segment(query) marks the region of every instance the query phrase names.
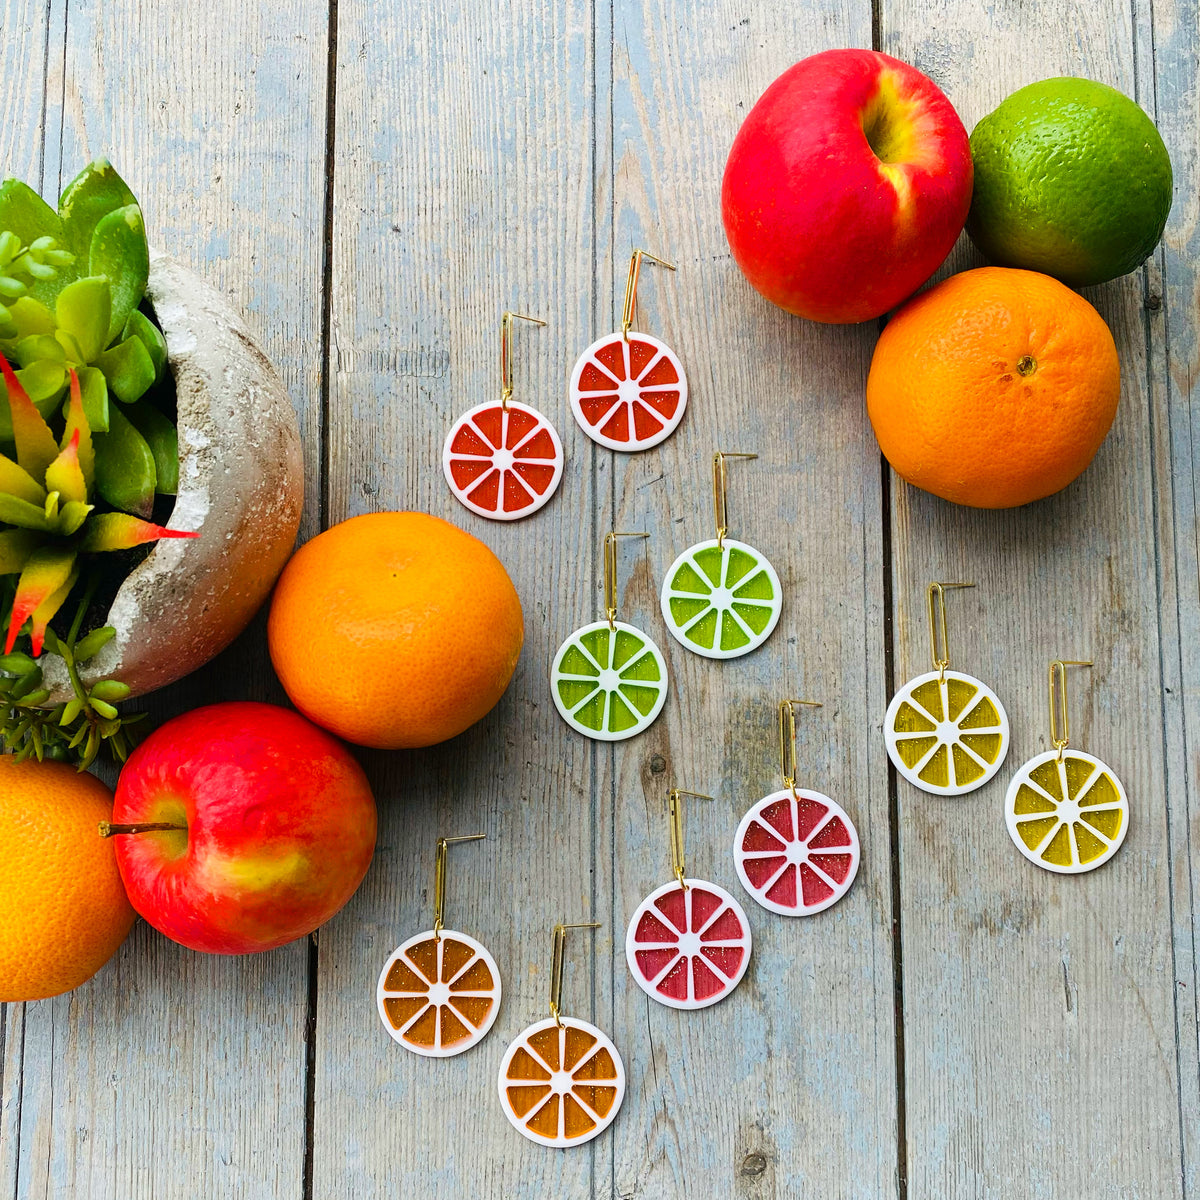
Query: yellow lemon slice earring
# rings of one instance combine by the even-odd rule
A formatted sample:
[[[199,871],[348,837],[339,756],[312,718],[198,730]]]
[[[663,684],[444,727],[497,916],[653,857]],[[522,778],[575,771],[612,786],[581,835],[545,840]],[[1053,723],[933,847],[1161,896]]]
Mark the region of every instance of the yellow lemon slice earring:
[[[888,754],[897,771],[918,788],[937,795],[954,796],[965,794],[986,784],[1002,766],[1009,747],[1010,734],[1007,714],[997,695],[978,678],[950,669],[944,595],[948,588],[975,587],[973,583],[932,583],[926,591],[933,670],[909,681],[892,699],[885,718],[884,731]]]
[[[493,1026],[500,1008],[501,980],[496,963],[485,947],[473,937],[443,927],[447,848],[449,844],[483,839],[485,834],[439,838],[436,845],[434,929],[414,935],[396,949],[384,965],[377,984],[377,1005],[380,1018],[389,1035],[406,1049],[426,1057],[448,1057],[462,1053],[481,1041]]]
[[[1006,826],[1015,845],[1027,859],[1043,869],[1060,874],[1076,874],[1091,871],[1109,861],[1121,847],[1129,827],[1129,804],[1125,789],[1113,771],[1096,756],[1069,747],[1066,667],[1092,665],[1089,661],[1055,660],[1049,667],[1050,728],[1052,749],[1031,759],[1022,766],[1010,783],[1005,802]]]

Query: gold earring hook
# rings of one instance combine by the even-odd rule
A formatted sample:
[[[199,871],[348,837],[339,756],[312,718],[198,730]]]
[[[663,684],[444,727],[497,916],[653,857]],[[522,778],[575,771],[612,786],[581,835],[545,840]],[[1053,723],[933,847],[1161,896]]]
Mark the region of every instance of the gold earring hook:
[[[610,531],[604,535],[603,545],[604,599],[606,616],[610,629],[615,629],[617,609],[617,571],[616,540],[621,537],[649,538],[649,532],[628,532]]]
[[[550,992],[550,1012],[557,1025],[561,1028],[562,1023],[560,1019],[566,932],[569,929],[589,928],[594,929],[602,927],[600,922],[584,922],[580,923],[557,923],[553,929],[553,941]]]
[[[1063,752],[1069,743],[1069,724],[1067,678],[1066,667],[1071,665],[1091,667],[1093,663],[1089,660],[1058,660],[1051,662],[1049,669],[1050,732],[1052,745],[1058,752],[1059,761],[1063,760]]]
[[[622,336],[627,341],[633,322],[641,263],[644,259],[673,271],[677,270],[675,266],[641,249],[635,249],[631,257],[625,293],[622,320]]]
[[[513,319],[521,319],[542,327],[546,325],[545,321],[525,314],[509,311],[502,313],[500,363],[502,387],[502,408],[506,411],[513,392],[513,385],[511,355],[511,335]]]
[[[795,705],[822,707],[822,703],[801,699],[785,699],[778,706],[778,720],[781,772],[784,787],[790,790],[793,796],[798,799],[795,786],[797,772],[796,759],[796,738]]]
[[[713,500],[718,548],[723,548],[723,540],[728,531],[727,514],[727,469],[724,460],[731,458],[756,459],[757,453],[724,452],[719,450],[714,453],[712,462],[713,476]]]
[[[686,796],[697,799],[714,800],[712,796],[673,787],[669,793],[669,809],[672,868],[675,877],[684,891],[689,890],[685,880],[686,871],[685,867],[684,840],[682,813],[682,797]]]
[[[963,582],[955,583],[943,583],[934,581],[927,588],[927,606],[932,660],[934,668],[942,678],[950,663],[944,594],[945,589],[976,587],[974,583]]]
[[[486,839],[486,834],[440,837],[436,844],[435,862],[434,927],[435,939],[439,938],[444,925],[447,847],[451,844],[468,841]]]

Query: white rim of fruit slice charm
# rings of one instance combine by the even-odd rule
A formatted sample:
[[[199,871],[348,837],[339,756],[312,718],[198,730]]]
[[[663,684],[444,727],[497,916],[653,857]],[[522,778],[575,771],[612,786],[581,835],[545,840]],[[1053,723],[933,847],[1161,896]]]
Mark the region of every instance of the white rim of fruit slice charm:
[[[627,281],[621,330],[597,339],[579,356],[572,373],[569,391],[571,407],[577,423],[592,440],[613,450],[632,452],[644,450],[662,442],[678,427],[687,405],[688,393],[686,374],[677,354],[662,342],[646,333],[631,333],[641,261],[648,260],[674,271],[674,266],[640,249],[633,251]]]
[[[444,475],[453,494],[469,510],[487,519],[511,521],[533,514],[552,498],[561,480],[565,456],[559,436],[552,423],[538,410],[512,400],[513,380],[510,348],[512,324],[517,318],[544,327],[544,320],[506,310],[502,315],[500,365],[502,386],[500,402],[486,402],[471,409],[456,421],[445,438],[442,458]]]
[[[675,560],[664,577],[660,598],[661,611],[669,632],[682,646],[705,657],[724,660],[749,653],[764,643],[777,626],[782,608],[782,588],[778,575],[766,557],[752,547],[727,537],[727,458],[757,458],[752,454],[717,451],[712,456],[712,480],[716,538],[689,547]]]
[[[619,537],[648,537],[645,533],[608,532],[602,541],[606,618],[577,629],[560,645],[551,667],[551,695],[561,717],[576,731],[597,740],[614,741],[632,737],[649,727],[661,712],[668,691],[667,662],[655,642],[644,632],[617,619],[616,544]]]
[[[498,1015],[502,992],[501,978],[495,961],[481,942],[466,934],[444,928],[447,847],[452,844],[483,839],[483,834],[438,838],[435,848],[434,929],[413,935],[393,952],[380,973],[376,990],[377,1010],[388,1034],[403,1047],[425,1057],[449,1057],[466,1051],[486,1037]]]
[[[683,845],[682,796],[711,800],[710,796],[672,787],[668,799],[673,880],[649,894],[631,916],[626,935],[626,957],[630,972],[640,989],[657,1002],[676,1009],[700,1009],[719,1002],[734,990],[748,969],[753,941],[747,916],[737,900],[724,888],[707,880],[687,878]]]
[[[1005,801],[1006,824],[1012,841],[1027,859],[1045,870],[1061,874],[1081,874],[1095,869],[1107,863],[1121,847],[1128,831],[1130,812],[1126,791],[1117,776],[1100,758],[1069,747],[1069,725],[1066,666],[1092,666],[1087,660],[1056,660],[1049,665],[1050,738],[1053,748],[1025,762],[1010,784]]]
[[[563,1016],[561,1008],[566,932],[570,929],[599,927],[598,921],[554,925],[550,989],[550,1017],[526,1028],[508,1047],[498,1074],[498,1092],[505,1117],[523,1136],[542,1145],[559,1148],[584,1144],[602,1133],[615,1119],[625,1095],[625,1074],[622,1059],[613,1042],[601,1030],[586,1021]]]
[[[561,480],[565,455],[556,429],[538,410],[511,400],[506,407],[498,403],[485,403],[467,411],[450,430],[443,447],[443,468],[448,485],[455,496],[466,508],[490,520],[511,521],[526,517],[541,509],[553,496]]]
[[[1026,762],[1011,781],[1005,800],[1006,827],[1016,847],[1030,862],[1050,872],[1079,875],[1106,864],[1121,847],[1129,827],[1129,803],[1124,787],[1113,771],[1100,759],[1078,750],[1050,750]]]
[[[897,771],[915,786],[929,793],[947,796],[960,796],[983,786],[998,772],[1009,750],[1010,732],[1006,711],[995,692],[975,677],[950,669],[944,590],[975,587],[974,583],[934,583],[927,587],[927,607],[933,671],[910,680],[892,699],[885,716],[884,733],[888,755]]]

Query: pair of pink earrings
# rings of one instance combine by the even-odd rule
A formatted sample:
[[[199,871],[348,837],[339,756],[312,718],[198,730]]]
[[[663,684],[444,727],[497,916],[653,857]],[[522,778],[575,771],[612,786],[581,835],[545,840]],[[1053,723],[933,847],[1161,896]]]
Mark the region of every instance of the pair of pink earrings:
[[[511,521],[533,514],[551,500],[561,481],[565,459],[562,442],[552,422],[537,409],[513,400],[511,341],[513,320],[521,319],[543,327],[547,322],[524,314],[505,311],[501,324],[501,399],[476,406],[457,419],[443,446],[443,470],[451,491],[469,510],[489,519]],[[661,443],[678,427],[686,408],[688,392],[685,372],[676,352],[654,337],[632,330],[641,262],[645,259],[674,271],[676,267],[640,249],[633,251],[627,279],[621,329],[596,340],[578,357],[569,386],[570,404],[577,423],[590,438],[608,448],[625,452],[641,451]]]

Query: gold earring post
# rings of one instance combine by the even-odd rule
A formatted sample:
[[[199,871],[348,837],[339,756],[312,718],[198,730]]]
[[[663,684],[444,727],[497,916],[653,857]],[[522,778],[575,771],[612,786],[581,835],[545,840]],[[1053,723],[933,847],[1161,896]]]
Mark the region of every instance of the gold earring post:
[[[684,846],[684,836],[682,814],[682,797],[686,796],[697,799],[714,800],[712,796],[673,787],[669,793],[670,840],[673,874],[683,890],[687,891]]]
[[[585,928],[596,929],[601,927],[600,922],[584,922],[580,923],[557,923],[553,929],[553,940],[550,991],[550,1012],[557,1025],[561,1028],[561,1003],[566,933],[567,929],[580,929]]]
[[[1052,745],[1058,752],[1059,761],[1063,760],[1063,752],[1069,743],[1069,716],[1066,666],[1081,666],[1090,667],[1094,664],[1089,660],[1066,660],[1056,659],[1050,663],[1048,676],[1050,717],[1050,732]]]
[[[521,319],[542,327],[546,326],[546,321],[524,314],[506,310],[502,315],[501,332],[500,364],[502,387],[502,408],[506,411],[513,392],[513,384],[511,354],[511,335],[513,319]]]
[[[784,787],[790,790],[793,796],[798,799],[795,786],[797,772],[796,759],[796,736],[795,705],[822,707],[822,703],[803,699],[785,699],[778,705],[778,724],[780,751],[781,773]]]
[[[932,660],[934,668],[944,677],[944,673],[950,664],[944,593],[948,589],[976,587],[973,582],[944,583],[934,581],[927,588],[927,607]]]
[[[647,260],[673,271],[677,270],[674,265],[641,249],[635,249],[631,257],[624,299],[622,321],[622,337],[627,341],[633,322],[641,262]]]
[[[724,538],[728,533],[727,510],[727,469],[724,461],[728,458],[757,459],[756,453],[725,452],[717,450],[712,458],[714,515],[716,527],[718,548],[722,548]]]
[[[649,532],[630,532],[610,531],[604,535],[602,548],[603,556],[604,590],[605,613],[610,629],[614,629],[617,615],[617,558],[616,553],[617,539],[623,537],[649,538]]]
[[[486,838],[486,833],[476,835],[463,835],[452,837],[442,837],[437,840],[435,858],[434,929],[435,939],[439,938],[444,925],[447,847],[451,844],[468,841],[480,840]]]

